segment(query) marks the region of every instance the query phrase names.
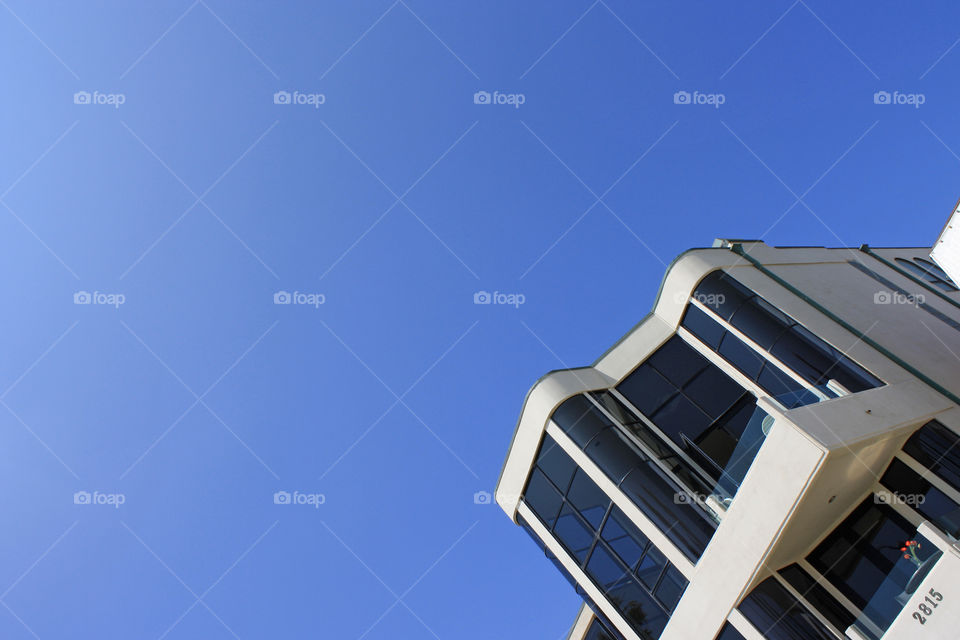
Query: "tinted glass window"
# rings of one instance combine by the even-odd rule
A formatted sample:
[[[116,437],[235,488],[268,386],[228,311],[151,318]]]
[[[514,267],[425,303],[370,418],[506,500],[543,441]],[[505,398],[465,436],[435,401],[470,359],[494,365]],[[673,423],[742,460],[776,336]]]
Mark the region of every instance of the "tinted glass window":
[[[749,378],[755,380],[766,361],[763,357],[732,333],[726,332],[723,338],[718,352],[721,356]]]
[[[587,475],[582,469],[577,472],[566,498],[580,513],[584,518],[595,530],[599,528],[610,502],[610,500]]]
[[[860,609],[864,609],[877,590],[902,556],[901,549],[907,541],[915,538],[916,528],[887,505],[875,504],[872,497],[863,503],[816,548],[807,558],[811,565],[835,586]]]
[[[922,427],[910,438],[904,446],[904,451],[954,488],[960,491],[960,436],[934,419]]]
[[[617,507],[613,507],[611,514],[604,527],[602,537],[614,552],[626,565],[632,569],[636,567],[648,544],[648,540],[626,517]]]
[[[664,377],[676,387],[682,387],[701,371],[709,365],[708,361],[678,336],[674,336],[661,346],[648,360]]]
[[[703,279],[696,289],[694,295],[710,307],[720,317],[727,320],[734,314],[747,299],[753,297],[753,293],[734,279],[722,271],[714,271]]]
[[[658,638],[667,624],[668,617],[647,591],[640,586],[635,580],[631,579],[611,589],[609,597],[617,605],[633,628],[644,638]]]
[[[528,482],[527,488],[524,494],[524,501],[549,528],[555,523],[562,503],[562,496],[547,479],[541,471],[534,469]]]
[[[767,640],[835,640],[834,634],[810,612],[785,588],[772,576],[759,584],[741,603],[738,609]]]
[[[682,324],[702,341],[716,351],[726,330],[721,325],[711,318],[699,308],[693,305],[688,305]]]
[[[553,483],[561,492],[565,492],[577,467],[571,458],[552,440],[545,440],[537,460],[537,466]]]
[[[754,297],[742,305],[729,322],[764,349],[769,349],[777,339],[792,323],[765,301],[758,297]]]
[[[715,640],[745,640],[744,636],[734,627],[728,622],[724,624],[724,625]]]
[[[780,574],[801,596],[838,629],[845,630],[856,621],[856,615],[847,609],[807,572],[796,563],[781,570]]]
[[[658,582],[661,574],[667,563],[666,559],[662,553],[654,547],[651,548],[641,561],[637,569],[636,573],[639,579],[650,589],[654,589]]]
[[[554,528],[554,533],[567,550],[581,563],[585,560],[593,542],[594,535],[592,530],[586,525],[569,505],[565,505],[562,510]]]
[[[649,417],[666,401],[677,392],[676,387],[668,381],[651,366],[646,364],[639,367],[617,386],[617,390],[622,394],[638,409]]]
[[[560,405],[554,412],[551,419],[559,426],[581,447],[587,443],[599,432],[612,425],[606,417],[583,395],[578,395],[570,398]]]
[[[587,632],[584,637],[584,640],[621,640],[622,637],[609,629],[598,619],[595,618],[592,622]]]
[[[616,429],[609,429],[596,436],[584,450],[587,455],[594,461],[615,484],[619,484],[624,477],[628,473],[639,464],[642,464],[643,459],[639,454]]]
[[[688,583],[688,582],[676,568],[671,566],[664,573],[655,591],[655,596],[667,610],[673,611],[676,606]]]

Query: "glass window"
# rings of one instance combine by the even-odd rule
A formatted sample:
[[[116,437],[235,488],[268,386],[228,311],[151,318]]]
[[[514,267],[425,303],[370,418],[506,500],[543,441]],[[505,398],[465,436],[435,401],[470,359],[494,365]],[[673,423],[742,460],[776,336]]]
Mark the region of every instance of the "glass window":
[[[648,362],[653,366],[670,382],[677,387],[683,387],[695,376],[708,366],[709,362],[682,339],[678,336],[674,336],[662,345],[649,357]]]
[[[606,590],[618,584],[629,575],[629,571],[602,545],[598,545],[594,550],[587,565],[586,571],[602,590]]]
[[[553,413],[552,420],[565,431],[578,446],[583,447],[598,433],[611,425],[610,421],[583,395],[576,395],[562,403]]]
[[[838,629],[842,631],[847,629],[856,619],[856,615],[845,607],[820,584],[805,570],[799,564],[794,564],[782,569],[779,573],[801,596]]]
[[[754,297],[742,305],[729,322],[764,349],[769,349],[786,329],[794,323],[760,297]]]
[[[940,268],[932,263],[921,258],[914,258],[912,261],[904,258],[895,258],[896,262],[916,276],[926,281],[936,285],[940,288],[946,291],[955,291],[957,290],[952,281]]]
[[[651,547],[641,561],[636,571],[638,578],[651,590],[655,588],[659,580],[661,574],[667,563],[665,556],[655,547]]]
[[[691,561],[696,562],[712,537],[717,525],[697,506],[687,501],[686,494],[661,475],[659,470],[643,464],[628,475],[621,486],[625,494],[663,531],[669,531],[670,538]]]
[[[923,268],[935,276],[949,283],[954,284],[949,276],[940,266],[933,262],[920,258],[914,258],[914,261],[917,263]]]
[[[562,496],[547,479],[541,471],[534,469],[530,477],[524,496],[524,501],[543,522],[549,529],[555,523],[562,503]]]
[[[698,307],[692,304],[687,306],[682,325],[690,331],[702,341],[716,351],[725,332],[724,327],[709,316]]]
[[[546,435],[537,460],[537,465],[540,469],[553,483],[561,493],[565,492],[577,468],[574,462],[552,438]]]
[[[904,446],[903,450],[956,490],[960,491],[960,437],[947,427],[936,420],[932,420],[915,432]]]
[[[865,501],[832,532],[807,558],[811,565],[835,586],[862,611],[867,605],[903,556],[902,549],[907,541],[916,539],[916,527],[897,513],[890,506],[875,503],[872,497]]]
[[[784,587],[773,576],[758,584],[741,603],[738,609],[767,640],[835,640],[833,633]]]
[[[600,490],[597,486],[582,469],[579,468],[567,494],[567,499],[593,528],[595,531],[599,529],[604,516],[611,501],[604,492]]]
[[[629,579],[610,590],[609,595],[610,600],[617,606],[627,620],[642,638],[658,638],[663,631],[669,619],[667,615],[646,590],[633,579]]]
[[[586,526],[574,510],[568,504],[564,506],[553,530],[557,537],[564,546],[577,560],[578,564],[582,564],[593,544],[594,534],[592,530]]]
[[[715,640],[745,640],[744,636],[732,625],[728,622],[726,622]]]
[[[649,417],[667,400],[677,392],[676,387],[668,381],[649,364],[643,364],[618,385],[617,390],[633,404],[636,408]]]
[[[602,537],[618,557],[631,569],[636,567],[648,544],[646,536],[630,522],[620,509],[614,506],[603,530]]]
[[[912,507],[927,519],[954,538],[960,537],[960,505],[903,462],[894,458],[880,482],[894,493],[895,499],[902,501],[908,506]]]
[[[672,612],[675,608],[688,583],[681,573],[674,567],[670,565],[664,573],[658,586],[655,591],[655,596],[659,601],[667,610]]]
[[[618,485],[629,472],[638,465],[643,463],[644,459],[623,436],[615,429],[608,429],[594,438],[585,449],[585,453],[600,467],[611,481]]]
[[[685,443],[684,436],[691,442],[711,424],[712,418],[700,409],[684,395],[678,394],[665,404],[661,409],[651,416],[652,421],[669,437],[682,447]]]
[[[694,296],[706,304],[720,317],[727,321],[734,314],[747,299],[751,298],[754,294],[732,277],[722,271],[714,271],[704,278],[695,290]]]
[[[716,366],[710,366],[697,376],[683,389],[683,393],[708,415],[713,418],[721,416],[739,399],[745,395],[745,390],[729,376]]]
[[[763,357],[732,333],[726,332],[719,349],[720,355],[750,379],[755,380],[766,361]]]
[[[599,619],[594,618],[583,640],[621,640],[622,637],[609,629],[599,620]]]

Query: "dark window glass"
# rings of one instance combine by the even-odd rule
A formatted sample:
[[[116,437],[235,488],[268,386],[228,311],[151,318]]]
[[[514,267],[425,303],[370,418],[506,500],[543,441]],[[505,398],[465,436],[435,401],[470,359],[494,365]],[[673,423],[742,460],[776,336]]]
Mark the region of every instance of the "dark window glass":
[[[538,469],[534,469],[530,476],[523,500],[543,522],[550,529],[555,522],[562,503],[562,496]]]
[[[940,266],[933,262],[920,258],[914,258],[914,261],[929,272],[943,280],[949,283],[954,284],[949,276]]]
[[[629,577],[629,571],[602,545],[597,545],[592,554],[586,568],[587,573],[602,590],[608,590]]]
[[[687,435],[688,439],[693,439],[709,426],[712,421],[712,417],[705,413],[684,395],[678,394],[665,404],[661,409],[651,416],[651,420],[669,437],[682,447],[684,443],[683,435]]]
[[[683,393],[703,410],[708,415],[713,418],[719,417],[724,413],[739,399],[744,396],[745,390],[736,382],[719,368],[711,365],[697,376],[683,389]]]
[[[704,278],[697,287],[694,295],[700,299],[711,302],[710,308],[727,321],[740,307],[748,299],[753,297],[753,293],[733,278],[722,271],[714,271]]]
[[[584,640],[622,640],[622,636],[612,631],[598,619],[596,617],[590,625],[584,637]]]
[[[585,453],[595,462],[614,483],[619,485],[624,476],[644,460],[625,439],[616,429],[608,429],[595,437],[585,449]]]
[[[717,525],[698,507],[680,498],[687,495],[661,475],[659,471],[647,465],[643,465],[632,472],[626,477],[621,487],[625,494],[663,531],[670,531],[670,537],[681,551],[693,562],[697,561],[712,537]]]
[[[682,324],[703,342],[716,351],[725,332],[723,326],[718,323],[699,308],[691,304],[687,308],[683,319]]]
[[[903,462],[895,458],[881,479],[881,483],[893,492],[896,499],[901,500],[918,511],[923,516],[954,538],[960,537],[960,506],[943,492],[938,489]]]
[[[554,529],[554,533],[567,550],[577,559],[578,564],[582,564],[586,557],[593,543],[594,533],[583,522],[569,505],[565,505],[561,511]]]
[[[738,609],[767,640],[835,640],[833,633],[784,587],[771,576],[758,585],[741,603]]]
[[[683,387],[695,376],[709,365],[708,361],[681,338],[678,336],[674,336],[661,346],[649,357],[648,362],[653,366],[670,382],[677,387]]]
[[[681,573],[674,567],[670,565],[664,573],[655,591],[655,596],[659,601],[668,611],[672,612],[675,608],[688,583]]]
[[[617,390],[633,404],[636,408],[649,417],[667,400],[676,392],[676,387],[668,381],[649,364],[643,364],[618,385]]]
[[[748,346],[732,333],[727,332],[722,341],[718,352],[730,363],[749,378],[755,380],[766,361],[762,356]]]
[[[617,606],[634,629],[644,638],[658,638],[668,622],[668,617],[647,591],[642,588],[635,580],[630,579],[610,590],[609,597]]]
[[[800,565],[794,564],[781,570],[780,574],[801,596],[838,629],[842,631],[847,629],[856,619],[856,615],[845,607],[808,573]]]
[[[806,391],[806,388],[799,382],[795,380],[771,363],[767,362],[757,379],[758,384],[774,397],[778,397],[790,393]],[[813,403],[819,399],[814,395]]]
[[[574,462],[552,438],[546,435],[537,460],[537,465],[541,470],[553,483],[561,493],[565,492],[577,468]]]
[[[636,567],[648,544],[648,539],[627,518],[615,505],[604,527],[602,536],[614,552],[626,565],[632,569]]]
[[[732,625],[728,622],[726,622],[715,640],[745,640],[744,636]]]
[[[956,490],[960,491],[960,436],[936,420],[932,420],[915,432],[903,447],[903,450]]]
[[[886,505],[876,504],[871,496],[849,515],[807,558],[811,565],[825,577],[859,608],[863,610],[902,557],[901,549],[906,541],[916,539],[916,527]]]
[[[583,447],[598,433],[611,425],[610,421],[583,395],[576,395],[567,400],[557,408],[552,416],[553,421],[565,431],[578,446]]]
[[[597,486],[582,469],[579,469],[567,494],[567,499],[580,513],[593,528],[594,530],[598,530],[611,500]]]
[[[651,546],[646,554],[641,561],[636,571],[637,577],[651,590],[655,588],[659,580],[661,574],[667,563],[665,556],[655,547]]]
[[[741,331],[764,349],[769,349],[777,339],[793,322],[789,320],[760,297],[754,297],[742,305],[730,321],[732,325]]]

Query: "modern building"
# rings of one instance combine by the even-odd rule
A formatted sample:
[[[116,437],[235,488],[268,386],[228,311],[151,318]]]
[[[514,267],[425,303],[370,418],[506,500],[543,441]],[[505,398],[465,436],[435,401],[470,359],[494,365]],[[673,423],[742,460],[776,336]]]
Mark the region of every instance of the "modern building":
[[[945,272],[929,259],[930,248],[773,248],[760,241],[718,240],[713,247],[685,252],[668,269],[652,312],[591,366],[549,372],[529,390],[497,487],[496,502],[528,533],[587,603],[569,638],[694,640],[960,638],[960,326],[960,292]]]

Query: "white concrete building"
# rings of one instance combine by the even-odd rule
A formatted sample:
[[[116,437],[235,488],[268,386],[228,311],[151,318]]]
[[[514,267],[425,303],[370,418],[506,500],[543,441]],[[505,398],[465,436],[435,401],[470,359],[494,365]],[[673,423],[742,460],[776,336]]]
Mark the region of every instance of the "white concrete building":
[[[761,242],[732,240],[684,253],[668,269],[652,312],[591,366],[548,373],[529,391],[496,489],[496,502],[534,538],[609,630],[593,631],[591,611],[582,611],[571,638],[692,640],[769,639],[952,639],[960,637],[960,327],[960,293],[946,274],[936,269],[926,248],[871,249],[773,248]]]

